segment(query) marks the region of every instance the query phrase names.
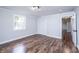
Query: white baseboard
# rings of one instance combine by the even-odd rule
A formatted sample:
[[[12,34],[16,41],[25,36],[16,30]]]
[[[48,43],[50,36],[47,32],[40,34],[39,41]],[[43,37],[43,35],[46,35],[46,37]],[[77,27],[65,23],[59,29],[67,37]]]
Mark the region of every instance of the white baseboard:
[[[34,35],[36,34],[32,34],[24,36],[23,36],[11,39],[8,40],[3,42],[0,42],[0,45],[3,44],[16,40],[18,40],[25,37],[33,35]],[[61,39],[61,37],[53,36],[49,35],[45,35],[47,36],[56,38]],[[43,33],[43,35],[44,35],[44,34]]]
[[[45,35],[47,36],[55,38],[62,39],[62,38],[57,36]]]
[[[3,42],[0,42],[0,45],[3,44],[16,40],[18,40],[25,37],[30,36],[35,34],[31,34],[29,35],[23,36],[11,39],[8,40]]]
[[[43,34],[41,35],[46,35],[46,36],[55,38],[62,39],[61,37],[50,35]]]

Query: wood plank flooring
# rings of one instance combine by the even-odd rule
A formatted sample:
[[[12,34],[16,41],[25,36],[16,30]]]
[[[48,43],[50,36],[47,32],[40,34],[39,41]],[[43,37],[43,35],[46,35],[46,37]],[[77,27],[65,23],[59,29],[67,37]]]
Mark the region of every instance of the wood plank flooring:
[[[58,53],[71,52],[77,52],[77,48],[73,45],[73,48],[68,48],[63,46],[65,45],[61,45],[63,44],[63,41],[60,39],[49,37],[44,35],[38,34],[30,36],[17,40],[4,44],[0,45],[0,53]],[[72,43],[71,44],[72,46]]]
[[[64,49],[65,52],[75,52],[73,51],[77,52],[75,51],[79,52],[78,51],[77,47],[75,47],[73,41],[72,40],[72,36],[71,32],[64,32],[62,42],[63,44],[62,45]]]

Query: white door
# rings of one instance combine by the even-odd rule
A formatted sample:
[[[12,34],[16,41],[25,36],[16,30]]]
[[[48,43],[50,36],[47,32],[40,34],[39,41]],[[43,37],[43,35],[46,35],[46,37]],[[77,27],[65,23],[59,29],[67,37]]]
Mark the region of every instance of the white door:
[[[76,14],[75,14],[71,17],[71,21],[72,29],[72,38],[75,45],[76,46],[77,46],[76,43],[77,45],[76,40],[77,39],[76,36],[77,31],[76,28]]]

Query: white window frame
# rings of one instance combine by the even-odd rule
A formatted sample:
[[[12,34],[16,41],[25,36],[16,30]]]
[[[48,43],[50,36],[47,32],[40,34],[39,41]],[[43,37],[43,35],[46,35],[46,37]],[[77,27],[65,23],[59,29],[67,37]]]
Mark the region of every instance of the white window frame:
[[[14,20],[14,30],[25,30],[26,29],[26,17],[22,15],[14,15],[14,19],[13,20]],[[18,20],[18,22],[15,17],[18,17],[19,19],[22,19],[22,20]],[[23,21],[22,20],[23,20]]]

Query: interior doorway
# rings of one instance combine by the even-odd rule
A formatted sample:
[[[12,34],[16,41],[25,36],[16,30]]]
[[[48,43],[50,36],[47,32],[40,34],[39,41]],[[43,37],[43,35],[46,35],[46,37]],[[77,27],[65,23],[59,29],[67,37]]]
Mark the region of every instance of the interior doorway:
[[[76,32],[74,32],[73,27],[72,23],[73,24],[72,16],[66,16],[62,18],[62,37],[63,47],[65,47],[65,50],[68,49],[67,51],[70,52],[69,49],[73,51],[77,49],[74,48],[76,47],[74,42],[75,42],[76,37],[75,40],[73,34],[74,36]],[[75,24],[74,23],[74,25],[75,25]]]

